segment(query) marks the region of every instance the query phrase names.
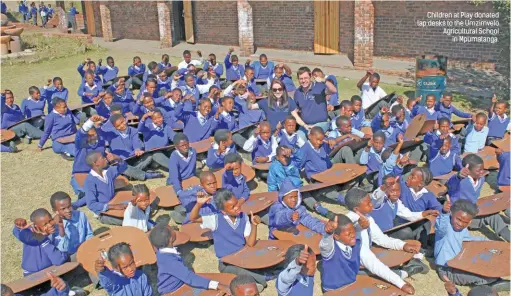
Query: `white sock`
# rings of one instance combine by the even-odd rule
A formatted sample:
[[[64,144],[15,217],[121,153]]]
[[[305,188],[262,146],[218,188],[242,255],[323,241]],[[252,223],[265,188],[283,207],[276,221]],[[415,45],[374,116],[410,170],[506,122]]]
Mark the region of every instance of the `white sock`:
[[[407,276],[409,276],[407,272],[403,270],[400,270],[401,275],[401,279],[405,279],[409,277]]]

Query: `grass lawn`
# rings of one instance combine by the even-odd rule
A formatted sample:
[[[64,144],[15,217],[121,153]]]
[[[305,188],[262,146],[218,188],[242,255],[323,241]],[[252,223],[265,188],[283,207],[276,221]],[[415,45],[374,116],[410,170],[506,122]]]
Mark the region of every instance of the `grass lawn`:
[[[11,234],[14,219],[19,217],[28,218],[32,211],[40,207],[50,209],[49,198],[55,191],[65,191],[74,197],[72,189],[69,183],[72,164],[53,153],[48,143],[44,151],[37,153],[36,142],[30,145],[18,144],[21,152],[14,154],[1,153],[1,231],[1,265],[2,269],[1,282],[6,283],[22,277],[21,263],[22,245]],[[68,48],[66,52],[60,54],[61,58],[47,59],[43,57],[38,63],[24,63],[16,62],[11,66],[7,61],[1,65],[2,74],[1,79],[2,89],[10,89],[14,92],[16,104],[21,104],[21,100],[28,95],[28,88],[32,85],[42,87],[48,78],[59,76],[63,78],[64,84],[70,91],[70,104],[79,104],[79,99],[76,93],[81,80],[76,68],[87,57],[96,61],[101,57],[105,62],[107,56],[113,56],[121,74],[125,74],[135,55],[139,55],[145,64],[153,60],[160,61],[161,54],[138,53],[128,50],[109,50],[93,48],[84,52],[74,53],[63,38],[59,46]],[[183,253],[186,262],[198,272],[217,272],[217,260],[211,248],[188,244],[179,250]],[[417,296],[445,295],[443,284],[434,271],[425,275],[419,274],[408,280],[415,286]],[[340,98],[346,99],[359,92],[356,88],[356,81],[339,79]],[[393,85],[381,84],[388,94],[393,90],[400,94],[414,89]],[[87,275],[81,275],[67,279],[71,285],[82,285]],[[150,189],[165,185],[165,178],[145,182]],[[90,211],[83,207],[83,210],[89,218],[94,229],[101,227]],[[261,224],[258,228],[258,238],[267,239],[268,228]],[[319,271],[315,277],[315,295],[321,295]],[[276,295],[273,280],[262,295]],[[85,287],[93,295],[107,295],[104,291],[94,290],[90,285]],[[262,192],[267,190],[266,184],[259,182],[254,192]],[[332,211],[345,212],[343,207],[336,205],[327,205]],[[482,196],[488,195],[492,193],[489,185],[485,183]],[[167,210],[159,210],[158,216],[168,214]],[[154,267],[151,271],[151,277],[154,283]],[[467,293],[468,289],[461,287],[462,293]],[[170,62],[176,65],[178,61],[174,59]],[[47,50],[51,52],[54,48],[50,46]]]

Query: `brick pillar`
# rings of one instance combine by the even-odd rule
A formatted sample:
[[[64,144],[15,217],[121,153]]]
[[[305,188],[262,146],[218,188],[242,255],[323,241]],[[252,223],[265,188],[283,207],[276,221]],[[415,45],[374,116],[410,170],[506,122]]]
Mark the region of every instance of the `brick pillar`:
[[[113,42],[113,39],[112,28],[110,10],[106,2],[101,2],[100,5],[100,12],[102,28],[103,39],[108,42]]]
[[[354,54],[353,61],[355,69],[364,69],[371,68],[373,64],[374,34],[374,7],[371,0],[355,0],[354,17]]]
[[[237,0],[238,22],[239,41],[240,51],[240,56],[249,56],[255,52],[254,47],[253,19],[252,18],[252,9],[250,5],[247,0]]]
[[[171,11],[168,6],[171,5],[171,1],[160,1],[157,3],[158,17],[160,40],[161,44],[160,45],[161,48],[167,48],[172,47],[171,22]]]

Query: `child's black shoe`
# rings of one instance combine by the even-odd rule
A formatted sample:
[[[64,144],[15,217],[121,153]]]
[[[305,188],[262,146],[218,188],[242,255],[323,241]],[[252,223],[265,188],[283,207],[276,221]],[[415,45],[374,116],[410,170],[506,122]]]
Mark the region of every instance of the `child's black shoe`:
[[[408,273],[408,277],[412,276],[419,273],[424,274],[428,273],[429,271],[429,267],[419,260],[415,259],[411,259],[403,268],[404,271]]]
[[[165,175],[159,172],[149,171],[148,170],[145,174],[146,179],[150,179],[163,178],[164,176]]]

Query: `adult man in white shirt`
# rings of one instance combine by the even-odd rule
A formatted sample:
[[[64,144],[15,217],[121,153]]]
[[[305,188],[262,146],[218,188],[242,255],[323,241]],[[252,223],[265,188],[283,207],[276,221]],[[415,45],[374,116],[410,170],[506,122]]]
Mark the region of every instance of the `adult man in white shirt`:
[[[379,74],[370,70],[367,71],[365,76],[361,78],[359,82],[357,83],[357,87],[361,90],[362,106],[366,113],[365,113],[368,118],[372,118],[379,112],[382,107],[388,107],[387,102],[380,100],[387,95],[385,91],[379,86],[380,77]],[[368,113],[367,108],[375,104],[376,104]],[[369,82],[365,81],[369,78]]]
[[[178,64],[178,69],[185,69],[190,64],[194,65],[196,67],[200,67],[203,65],[204,61],[201,51],[198,50],[197,53],[200,59],[198,60],[192,60],[191,57],[191,53],[189,50],[185,50],[183,53],[183,55],[184,61],[183,61]]]

